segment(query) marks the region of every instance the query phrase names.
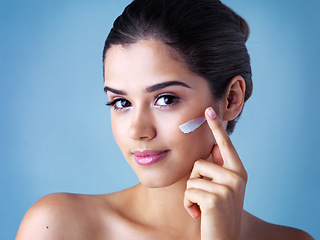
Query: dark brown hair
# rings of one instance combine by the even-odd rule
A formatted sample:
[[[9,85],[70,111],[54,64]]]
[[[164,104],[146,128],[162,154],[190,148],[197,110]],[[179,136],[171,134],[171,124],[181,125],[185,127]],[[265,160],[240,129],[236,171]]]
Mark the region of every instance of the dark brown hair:
[[[161,41],[174,50],[182,61],[186,63],[190,70],[206,79],[208,82],[213,96],[217,99],[221,99],[224,95],[231,80],[234,76],[241,75],[246,81],[245,101],[251,96],[252,90],[252,85],[250,60],[245,43],[249,34],[249,28],[245,20],[228,7],[217,0],[134,0],[115,21],[113,26],[105,42],[103,53],[103,62],[108,49],[113,45],[129,45],[143,39],[153,39]],[[233,132],[236,123],[241,114],[235,119],[228,122],[227,131],[229,134]]]

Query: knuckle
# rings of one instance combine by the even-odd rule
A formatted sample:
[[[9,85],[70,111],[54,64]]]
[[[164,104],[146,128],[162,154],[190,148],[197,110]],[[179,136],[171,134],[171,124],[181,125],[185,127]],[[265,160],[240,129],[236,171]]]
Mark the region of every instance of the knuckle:
[[[187,184],[187,189],[188,189],[192,188],[194,180],[195,179],[191,178],[187,181],[187,182],[186,186]]]
[[[234,186],[238,186],[240,183],[241,182],[240,177],[237,173],[231,173],[228,175],[228,179],[231,185]]]
[[[205,162],[205,160],[201,159],[197,160],[195,163],[196,165],[200,165],[204,163],[202,162]]]
[[[244,170],[243,168],[243,173],[242,174],[244,182],[247,183],[248,179],[248,173],[245,168]]]
[[[249,178],[247,170],[243,169],[241,173],[242,180],[246,183],[248,182],[248,176]]]
[[[233,190],[238,192],[239,191],[240,191],[243,186],[243,180],[240,175],[239,175],[236,173],[230,173],[228,177],[228,180],[230,185]]]
[[[216,194],[212,194],[205,199],[205,203],[206,207],[205,208],[209,210],[209,209],[213,209],[218,207],[219,203],[219,198]]]
[[[192,169],[199,169],[203,163],[205,161],[201,159],[199,160],[197,160],[194,164],[194,168]]]
[[[220,190],[220,194],[223,199],[227,199],[229,197],[230,193],[230,189],[227,187],[222,187]]]
[[[205,205],[205,209],[210,210],[221,208],[226,201],[229,201],[231,192],[229,188],[227,187],[222,187],[214,193],[212,193],[209,195],[204,199]]]
[[[188,180],[186,186],[186,191],[185,192],[190,188],[190,184],[191,186],[190,180]]]
[[[190,195],[191,194],[191,190],[190,189],[186,189],[184,193],[185,198],[188,198]]]
[[[201,160],[197,160],[194,164],[194,168],[192,169],[197,169],[200,163],[198,162]]]

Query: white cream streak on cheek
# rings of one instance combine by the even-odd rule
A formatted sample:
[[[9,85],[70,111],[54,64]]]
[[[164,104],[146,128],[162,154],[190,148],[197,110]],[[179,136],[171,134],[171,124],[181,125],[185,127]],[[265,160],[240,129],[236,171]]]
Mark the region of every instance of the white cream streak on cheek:
[[[198,118],[197,118],[189,121],[179,126],[180,130],[184,133],[188,133],[192,132],[202,125],[206,120],[205,116],[202,117]]]

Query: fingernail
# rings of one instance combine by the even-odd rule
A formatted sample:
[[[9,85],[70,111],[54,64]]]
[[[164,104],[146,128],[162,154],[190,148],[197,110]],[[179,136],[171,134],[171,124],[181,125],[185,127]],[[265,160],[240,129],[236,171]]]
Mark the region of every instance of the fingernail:
[[[206,110],[208,115],[211,119],[215,119],[217,115],[216,114],[212,107],[211,107]]]

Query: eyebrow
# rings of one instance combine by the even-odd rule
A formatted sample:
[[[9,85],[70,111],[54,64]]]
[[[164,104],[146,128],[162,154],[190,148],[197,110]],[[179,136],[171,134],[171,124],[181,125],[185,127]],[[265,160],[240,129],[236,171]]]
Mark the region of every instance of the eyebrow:
[[[113,92],[113,93],[121,95],[127,95],[126,92],[120,90],[114,89],[106,86],[105,85],[104,90],[107,94],[107,91]]]
[[[150,86],[149,85],[146,89],[147,92],[152,92],[171,86],[180,86],[188,88],[192,88],[190,86],[183,82],[177,81],[168,81],[166,82],[165,82],[157,84]],[[105,92],[109,91],[114,93],[116,94],[123,95],[127,95],[127,93],[125,91],[119,90],[105,86],[104,89]]]
[[[176,86],[174,85],[182,86],[187,88],[191,88],[186,83],[178,81],[167,81],[169,82],[165,82],[153,85],[146,88],[146,91],[148,92],[152,92],[171,86]]]

